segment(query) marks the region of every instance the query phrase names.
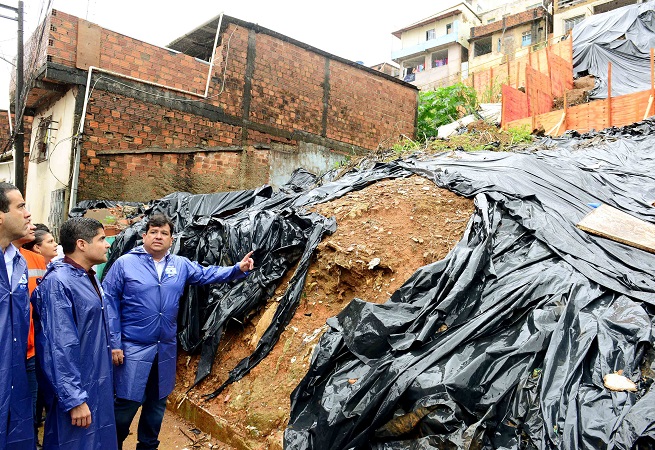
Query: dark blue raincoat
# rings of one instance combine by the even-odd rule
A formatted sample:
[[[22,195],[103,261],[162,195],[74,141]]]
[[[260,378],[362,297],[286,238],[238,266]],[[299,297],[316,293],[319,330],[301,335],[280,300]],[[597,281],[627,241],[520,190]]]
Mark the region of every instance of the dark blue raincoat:
[[[63,261],[52,262],[42,280],[33,293],[32,300],[34,311],[35,343],[37,360],[39,364],[45,399],[50,409],[46,418],[44,434],[44,449],[79,450],[111,450],[117,448],[117,441],[113,406],[114,398],[109,327],[107,312],[86,271]],[[71,424],[70,410],[85,402],[90,407],[92,424],[86,429]]]
[[[18,251],[13,260],[12,288],[11,290],[2,253],[0,251],[0,449],[15,450],[31,450],[34,446],[34,438],[32,414],[32,396],[28,385],[26,367],[27,338],[29,327],[29,305],[27,264]]]
[[[180,298],[187,284],[200,285],[232,281],[245,277],[238,264],[231,267],[212,266],[204,267],[184,257],[170,254],[165,256],[165,268],[159,281],[153,258],[140,246],[117,259],[108,272],[103,282],[107,302],[112,304],[112,313],[118,316],[111,321],[113,349],[122,349],[124,353],[124,364],[114,367],[116,397],[139,402],[143,400],[147,381],[154,358],[158,354],[159,398],[164,398],[172,392],[175,382],[177,342],[177,318]]]

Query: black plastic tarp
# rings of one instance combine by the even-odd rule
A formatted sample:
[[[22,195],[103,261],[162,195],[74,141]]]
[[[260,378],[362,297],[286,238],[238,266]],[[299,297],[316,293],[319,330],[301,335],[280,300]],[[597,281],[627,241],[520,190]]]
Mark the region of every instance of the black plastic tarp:
[[[130,202],[107,200],[82,200],[69,212],[69,217],[83,217],[88,209],[95,209],[110,208],[118,206],[127,206],[135,208],[135,215],[143,214],[143,204],[136,202]]]
[[[608,90],[608,65],[612,63],[612,97],[651,89],[650,49],[655,47],[655,2],[651,2],[626,6],[601,14],[591,16],[574,26],[572,33],[573,39],[573,66],[574,76],[590,74],[597,78],[596,86],[590,93],[590,98],[607,98]]]
[[[292,394],[292,410],[285,436],[285,449],[610,449],[653,448],[655,444],[655,401],[652,386],[654,371],[655,255],[580,231],[575,225],[598,203],[608,204],[651,223],[655,222],[655,122],[648,121],[635,126],[587,135],[545,140],[525,153],[459,152],[402,161],[377,168],[387,173],[403,170],[427,177],[439,186],[475,199],[476,208],[463,238],[445,259],[421,268],[381,306],[354,299],[340,314],[328,320],[329,327],[314,351],[309,372]],[[603,375],[619,371],[638,384],[638,392],[613,392],[603,386]]]
[[[284,275],[295,267],[289,286],[281,297],[272,322],[265,332],[251,355],[238,363],[223,384],[208,396],[216,396],[228,385],[244,376],[270,352],[294,314],[298,306],[311,256],[325,234],[336,230],[335,220],[313,213],[308,213],[304,207],[338,197],[385,178],[407,176],[412,173],[396,165],[379,165],[371,164],[371,168],[355,170],[338,180],[322,185],[322,180],[302,169],[295,170],[289,181],[275,194],[269,185],[256,190],[194,195],[187,193],[174,193],[150,203],[143,220],[119,234],[111,247],[105,274],[118,257],[142,243],[141,238],[147,218],[156,213],[163,213],[172,219],[175,226],[172,252],[187,257],[204,265],[232,265],[250,250],[254,251],[255,270],[244,280],[234,283],[187,287],[180,303],[178,336],[181,347],[190,352],[200,351],[201,355],[194,386],[211,373],[213,361],[227,324],[232,320],[242,321],[266,304],[271,298]]]

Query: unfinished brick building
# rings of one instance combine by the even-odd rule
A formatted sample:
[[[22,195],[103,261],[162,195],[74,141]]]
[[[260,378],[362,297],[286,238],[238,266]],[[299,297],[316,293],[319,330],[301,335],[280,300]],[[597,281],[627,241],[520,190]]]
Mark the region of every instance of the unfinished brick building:
[[[297,166],[316,171],[327,170],[350,155],[392,145],[400,135],[414,135],[416,118],[417,90],[413,86],[358,64],[327,53],[257,25],[222,15],[162,48],[111,31],[55,9],[28,43],[38,64],[26,105],[35,119],[27,181],[28,201],[37,221],[45,221],[57,202],[67,201],[72,190],[74,200],[102,198],[144,202],[173,191],[206,192],[251,188],[267,183],[279,186]],[[75,192],[79,166],[79,186],[75,197]]]

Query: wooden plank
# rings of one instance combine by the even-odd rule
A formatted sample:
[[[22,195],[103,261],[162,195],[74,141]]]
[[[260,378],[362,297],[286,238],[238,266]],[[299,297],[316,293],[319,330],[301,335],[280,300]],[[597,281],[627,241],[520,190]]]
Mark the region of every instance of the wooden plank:
[[[578,228],[587,232],[625,244],[651,253],[655,253],[655,225],[632,216],[608,205],[601,205],[586,216],[577,224]]]
[[[608,117],[607,115],[608,128],[612,126],[612,64],[610,61],[608,64],[608,83],[607,106],[607,111]]]
[[[76,54],[76,67],[80,69],[86,70],[91,66],[98,67],[100,63],[101,28],[97,25],[82,19],[78,19],[78,30]]]

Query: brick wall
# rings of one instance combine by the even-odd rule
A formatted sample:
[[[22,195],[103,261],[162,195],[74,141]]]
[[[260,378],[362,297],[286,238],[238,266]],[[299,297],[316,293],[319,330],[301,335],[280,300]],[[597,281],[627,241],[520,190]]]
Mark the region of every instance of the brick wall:
[[[121,73],[125,75],[198,93],[204,93],[205,85],[209,66],[189,56],[143,42],[115,32],[101,28],[100,67],[104,69]],[[54,10],[50,18],[48,49],[48,61],[72,67],[76,66],[78,27],[79,18],[59,11]]]
[[[6,110],[0,110],[0,154],[4,151],[8,152],[13,150],[13,143],[10,144],[10,135],[8,118]],[[29,160],[29,149],[33,119],[32,117],[26,115],[24,122],[24,149],[25,155],[24,166],[25,170],[24,177],[25,181],[27,178],[27,172]],[[15,120],[13,113],[12,115],[12,121]]]
[[[195,193],[257,187],[269,181],[269,143],[279,143],[294,146],[302,139],[338,153],[377,149],[381,142],[394,142],[401,134],[414,135],[417,93],[413,87],[256,26],[235,20],[224,22],[207,99],[99,73],[104,79],[94,85],[87,111],[80,169],[79,199],[100,198],[146,201],[179,189]],[[192,92],[204,92],[209,64],[183,54],[148,44],[101,28],[100,67],[132,77]],[[54,10],[49,26],[48,63],[68,72],[68,77],[80,83],[78,98],[83,98],[86,71],[76,68],[78,24],[79,18]],[[57,70],[50,70],[51,81],[63,82],[56,77]]]
[[[354,70],[349,66],[336,61],[330,61],[330,94],[328,124],[328,138],[371,149],[377,149],[382,142],[395,142],[398,137],[408,131],[410,136],[414,135],[413,125],[416,112],[416,92],[410,92],[402,85],[388,82],[367,72]]]
[[[544,8],[538,7],[505,17],[500,20],[484,25],[471,28],[471,38],[483,37],[502,30],[511,28],[535,20],[540,19],[546,16]]]
[[[9,124],[6,110],[0,110],[0,152],[5,151],[9,151],[13,149],[13,145],[7,146],[9,145],[10,137]],[[24,151],[26,156],[29,156],[29,149],[33,119],[31,116],[25,116],[24,123]],[[12,113],[12,115],[12,121],[16,119]]]

